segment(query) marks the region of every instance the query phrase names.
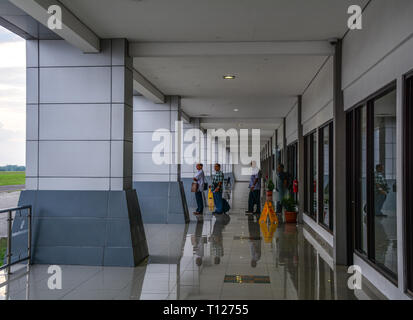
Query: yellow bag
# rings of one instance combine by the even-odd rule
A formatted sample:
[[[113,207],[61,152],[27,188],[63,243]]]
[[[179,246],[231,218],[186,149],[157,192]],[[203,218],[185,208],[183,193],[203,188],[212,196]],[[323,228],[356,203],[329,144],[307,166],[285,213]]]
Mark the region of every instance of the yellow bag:
[[[208,201],[209,211],[214,211],[214,203],[213,194],[211,188],[209,188],[208,195]]]

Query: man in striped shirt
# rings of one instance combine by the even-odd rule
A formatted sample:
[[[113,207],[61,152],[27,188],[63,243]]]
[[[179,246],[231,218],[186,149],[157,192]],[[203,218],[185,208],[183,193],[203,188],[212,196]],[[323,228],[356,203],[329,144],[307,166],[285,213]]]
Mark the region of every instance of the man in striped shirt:
[[[223,200],[222,202],[223,187],[224,175],[220,169],[221,169],[221,165],[217,163],[218,164],[215,164],[214,168],[216,172],[213,178],[211,189],[213,193],[214,202],[215,206],[215,210],[214,214],[222,214],[223,212]]]

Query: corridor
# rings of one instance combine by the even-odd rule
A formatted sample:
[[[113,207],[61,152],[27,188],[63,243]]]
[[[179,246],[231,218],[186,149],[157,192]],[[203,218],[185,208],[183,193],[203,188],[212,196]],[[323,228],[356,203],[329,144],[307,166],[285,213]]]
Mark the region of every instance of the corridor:
[[[9,282],[1,281],[0,294],[2,299],[18,300],[59,299],[85,299],[182,300],[293,300],[299,299],[324,300],[384,299],[381,295],[363,279],[363,289],[353,291],[348,289],[346,268],[334,266],[330,248],[317,241],[316,237],[307,226],[281,223],[275,231],[261,229],[256,217],[246,216],[248,192],[248,183],[237,182],[225,194],[232,208],[229,215],[214,216],[208,210],[204,217],[197,219],[192,215],[190,224],[145,224],[145,231],[149,247],[149,258],[137,268],[126,268],[79,266],[61,266],[62,274],[62,282],[61,289],[51,290],[47,287],[50,276],[47,265],[33,265],[29,273],[25,273],[25,268],[15,273]]]

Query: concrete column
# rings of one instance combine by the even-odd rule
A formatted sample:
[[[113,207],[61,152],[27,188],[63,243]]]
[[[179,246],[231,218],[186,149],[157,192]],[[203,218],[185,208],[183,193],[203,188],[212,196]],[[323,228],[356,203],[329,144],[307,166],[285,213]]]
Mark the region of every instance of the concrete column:
[[[62,40],[27,41],[27,186],[27,190],[119,190],[130,189],[132,185],[132,67],[131,59],[125,56],[127,42],[120,40],[103,40],[101,54],[83,54]]]
[[[349,255],[347,241],[348,224],[346,206],[346,156],[342,156],[346,154],[346,115],[344,111],[342,84],[342,41],[338,40],[335,46],[334,63],[334,150],[334,159],[333,163],[334,169],[334,244],[334,260],[337,265],[347,265]]]
[[[102,40],[102,51],[97,54],[85,54],[62,40],[27,40],[27,190],[22,193],[19,205],[34,204],[33,245],[34,263],[135,266],[148,255],[147,246],[136,193],[132,189],[132,101],[133,83],[132,60],[128,55],[128,43],[125,39]]]
[[[133,101],[133,184],[139,197],[144,223],[167,223],[176,224],[189,222],[189,218],[183,185],[181,179],[181,171],[182,167],[179,163],[182,159],[182,129],[178,124],[181,118],[180,96],[167,96],[164,104],[156,104],[141,96],[134,96]],[[166,163],[158,164],[153,160],[153,150],[163,142],[167,148],[163,157],[170,159]],[[165,141],[165,136],[159,141],[153,140],[153,134],[157,131],[169,134],[170,141]]]
[[[298,166],[298,207],[299,211],[298,220],[299,224],[303,223],[304,205],[304,201],[305,197],[304,193],[305,189],[305,154],[304,141],[302,119],[302,95],[298,96],[297,112],[298,116],[297,115],[298,135],[298,160],[297,158]]]
[[[201,158],[203,149],[201,153],[201,148],[204,142],[201,142],[202,136],[199,130],[199,119],[191,119],[191,123],[185,122],[183,125],[182,157],[182,178],[181,178],[185,193],[187,205],[189,207],[189,211],[192,212],[197,208],[197,206],[194,194],[191,191],[191,186],[195,175],[197,171],[196,167],[196,163],[203,162]],[[197,145],[198,149],[194,149],[196,140],[198,141]],[[191,155],[185,154],[191,150],[193,150]],[[192,140],[188,139],[192,138]]]
[[[157,182],[178,182],[178,166],[176,161],[178,148],[176,141],[177,135],[175,124],[180,118],[179,114],[180,110],[180,101],[179,97],[173,96],[167,96],[165,104],[156,104],[148,100],[142,96],[133,96],[133,136],[134,140],[133,151],[133,182],[146,182],[150,181]],[[164,141],[153,141],[153,133],[158,130],[171,133],[170,154],[165,154],[165,157],[170,157],[172,162],[160,165],[154,163],[152,157],[152,153],[155,147]]]

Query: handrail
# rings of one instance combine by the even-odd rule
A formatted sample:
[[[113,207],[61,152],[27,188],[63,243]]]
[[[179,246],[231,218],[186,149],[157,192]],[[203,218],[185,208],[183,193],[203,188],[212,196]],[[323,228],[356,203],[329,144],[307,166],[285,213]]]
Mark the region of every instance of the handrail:
[[[5,265],[0,267],[0,271],[6,269],[9,276],[11,273],[11,266],[15,265],[24,261],[28,261],[28,265],[32,264],[31,263],[31,250],[32,242],[31,244],[32,226],[32,206],[31,205],[27,206],[23,206],[14,208],[0,210],[0,214],[4,213],[8,213],[8,220],[7,218],[8,225],[7,248],[7,261]],[[27,218],[28,220],[28,246],[27,251],[28,253],[26,258],[20,259],[12,263],[11,261],[12,255],[12,223],[14,219],[12,213],[20,211],[20,217],[22,210],[28,210]]]
[[[13,208],[8,209],[4,209],[0,210],[0,214],[2,213],[6,213],[10,211],[13,211],[11,212],[15,211],[27,209],[31,209],[33,207],[29,205],[30,206],[24,206]]]

